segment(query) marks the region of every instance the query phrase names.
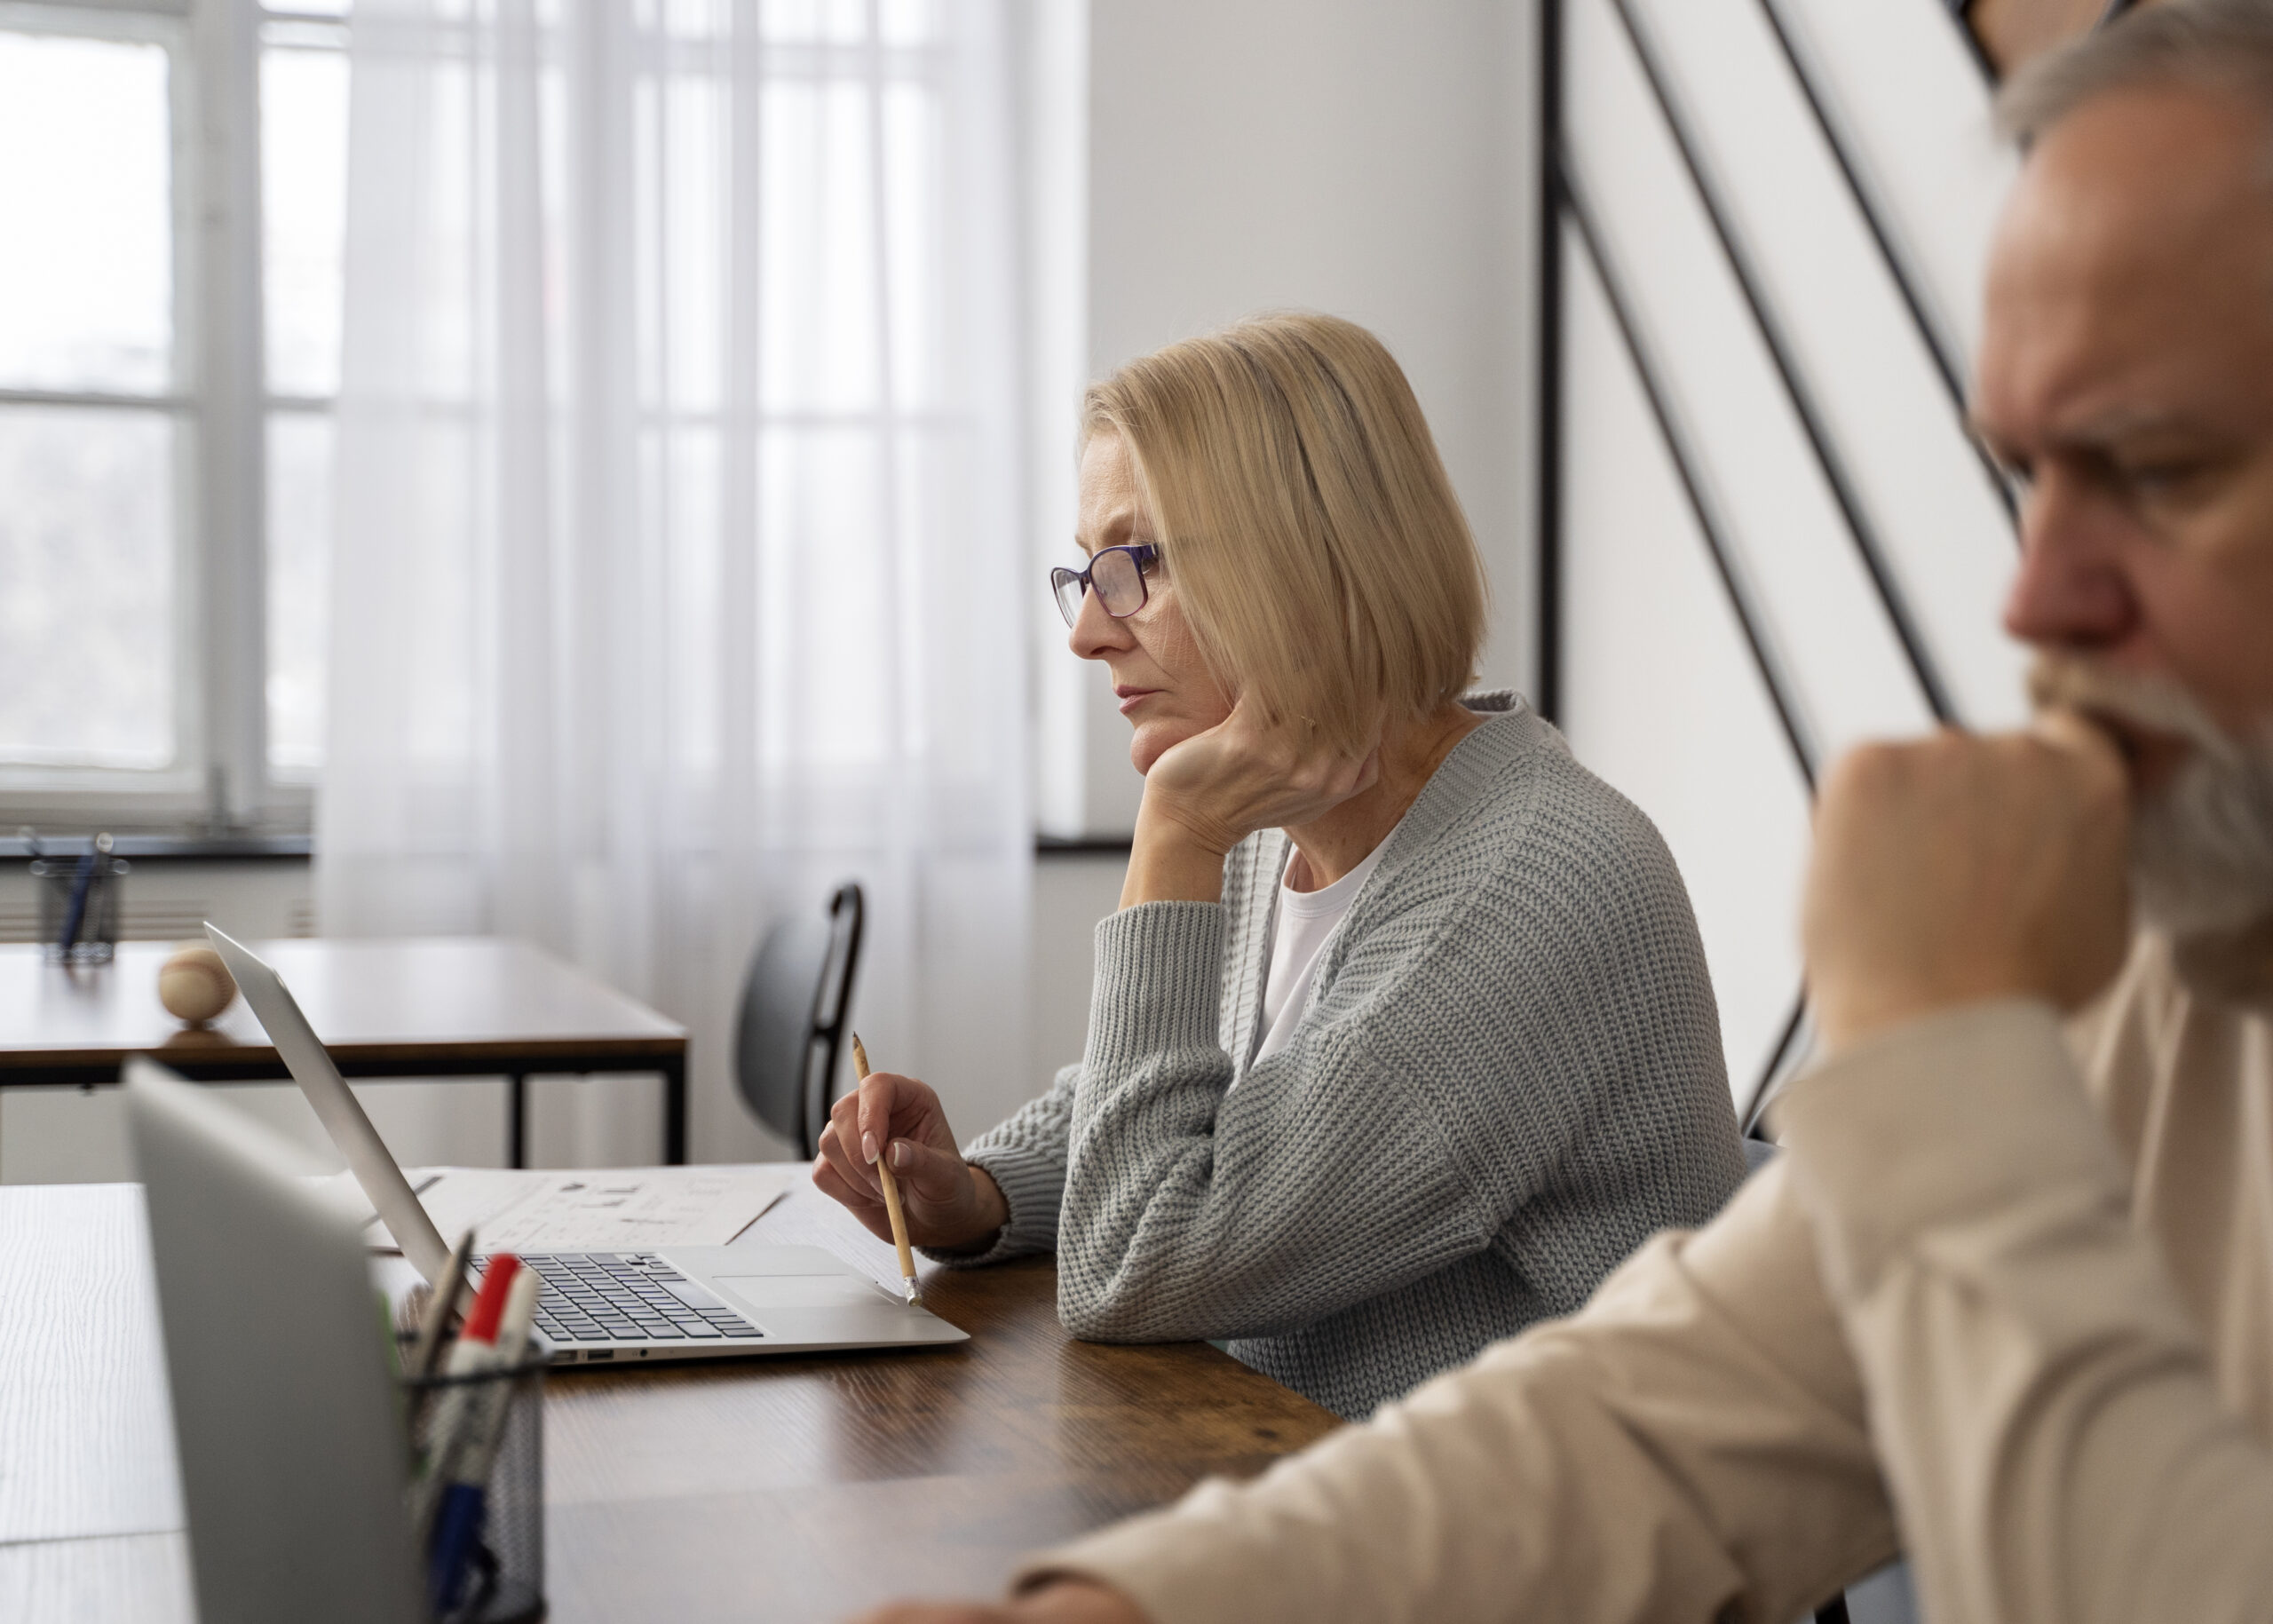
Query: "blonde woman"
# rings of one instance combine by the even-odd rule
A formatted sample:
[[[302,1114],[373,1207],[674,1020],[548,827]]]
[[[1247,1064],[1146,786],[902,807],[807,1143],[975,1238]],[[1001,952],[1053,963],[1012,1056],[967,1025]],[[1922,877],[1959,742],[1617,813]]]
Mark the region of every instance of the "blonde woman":
[[[938,1257],[971,1265],[1054,1249],[1062,1320],[1075,1335],[1105,1341],[1225,1339],[1234,1356],[1351,1418],[1538,1319],[1570,1311],[1650,1232],[1709,1218],[1744,1175],[1708,978],[1682,879],[1648,820],[1572,759],[1558,734],[1509,693],[1464,694],[1485,630],[1481,561],[1408,384],[1381,343],[1350,322],[1299,313],[1254,320],[1131,362],[1089,392],[1084,412],[1078,569],[1052,572],[1075,654],[1109,668],[1145,787],[1120,911],[1099,925],[1087,1050],[1042,1097],[961,1150],[935,1091],[913,1078],[879,1073],[835,1106],[813,1178],[880,1234],[889,1233],[874,1161],[891,1158],[914,1239]]]

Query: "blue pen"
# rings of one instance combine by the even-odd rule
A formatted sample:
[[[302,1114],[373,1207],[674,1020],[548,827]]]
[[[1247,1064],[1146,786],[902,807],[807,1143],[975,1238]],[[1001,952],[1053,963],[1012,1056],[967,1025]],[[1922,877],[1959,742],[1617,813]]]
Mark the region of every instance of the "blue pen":
[[[486,1519],[486,1487],[501,1439],[511,1392],[505,1378],[484,1388],[462,1414],[457,1436],[444,1440],[432,1468],[444,1485],[434,1508],[429,1547],[428,1590],[431,1608],[438,1617],[446,1617],[461,1604]],[[521,1266],[511,1277],[503,1308],[494,1325],[494,1352],[479,1363],[493,1368],[511,1362],[517,1351],[526,1351],[542,1282],[535,1271]],[[501,1255],[491,1262],[493,1271],[511,1255]],[[469,1322],[469,1335],[478,1335],[481,1328]]]
[[[86,909],[98,868],[110,844],[108,834],[98,834],[88,854],[81,860],[63,922],[59,944],[60,950],[67,955],[74,947],[83,924]]]
[[[437,1618],[447,1617],[460,1606],[472,1558],[486,1517],[486,1488],[479,1483],[455,1482],[447,1485],[436,1513],[428,1576],[429,1608]]]

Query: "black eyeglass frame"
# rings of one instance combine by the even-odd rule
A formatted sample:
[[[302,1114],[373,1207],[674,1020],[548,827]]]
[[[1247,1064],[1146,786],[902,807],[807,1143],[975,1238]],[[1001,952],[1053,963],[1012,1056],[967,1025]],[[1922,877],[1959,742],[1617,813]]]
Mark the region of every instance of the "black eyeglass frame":
[[[1050,590],[1069,629],[1077,622],[1082,599],[1096,588],[1093,573],[1110,554],[1126,554],[1135,568],[1137,600],[1123,609],[1115,609],[1104,591],[1098,591],[1100,605],[1112,618],[1125,618],[1141,609],[1150,599],[1145,571],[1161,557],[1160,547],[1150,543],[1104,548],[1092,556],[1088,567],[1078,571],[1059,566],[1049,570]],[[1068,596],[1068,587],[1079,589]]]

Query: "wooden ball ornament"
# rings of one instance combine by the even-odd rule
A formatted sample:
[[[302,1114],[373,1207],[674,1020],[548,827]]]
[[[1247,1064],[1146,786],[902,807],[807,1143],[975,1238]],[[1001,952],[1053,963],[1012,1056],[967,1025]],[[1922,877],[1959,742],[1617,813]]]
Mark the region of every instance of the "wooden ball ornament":
[[[237,995],[236,985],[217,951],[202,944],[186,944],[166,961],[158,972],[157,989],[160,1002],[169,1012],[191,1026],[203,1026],[225,1010]]]

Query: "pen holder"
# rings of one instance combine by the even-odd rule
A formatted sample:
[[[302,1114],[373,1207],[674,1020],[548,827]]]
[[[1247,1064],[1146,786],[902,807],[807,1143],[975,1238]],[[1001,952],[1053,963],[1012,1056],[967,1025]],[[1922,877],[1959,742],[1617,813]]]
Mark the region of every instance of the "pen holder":
[[[434,1624],[515,1624],[544,1617],[543,1359],[533,1348],[520,1364],[467,1374],[402,1377],[414,1469],[412,1509],[416,1546]],[[483,1480],[479,1517],[447,1575],[436,1558],[452,1509],[447,1479],[463,1475],[464,1450],[486,1414],[500,1416],[494,1454]],[[460,1472],[451,1473],[452,1434]]]
[[[51,960],[71,963],[107,963],[113,958],[118,934],[120,879],[129,871],[127,862],[101,851],[83,856],[44,855],[28,865],[37,898],[40,938]],[[73,935],[67,947],[63,939],[67,928]]]

